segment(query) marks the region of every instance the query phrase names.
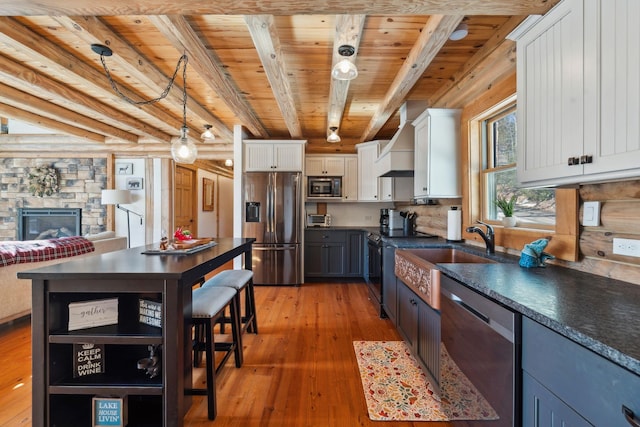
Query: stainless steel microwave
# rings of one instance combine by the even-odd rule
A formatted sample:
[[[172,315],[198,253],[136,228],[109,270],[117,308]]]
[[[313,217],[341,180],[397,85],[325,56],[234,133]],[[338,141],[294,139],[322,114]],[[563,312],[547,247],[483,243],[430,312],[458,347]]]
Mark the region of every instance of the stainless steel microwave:
[[[342,198],[342,177],[315,177],[309,176],[308,180],[307,197],[329,197]]]

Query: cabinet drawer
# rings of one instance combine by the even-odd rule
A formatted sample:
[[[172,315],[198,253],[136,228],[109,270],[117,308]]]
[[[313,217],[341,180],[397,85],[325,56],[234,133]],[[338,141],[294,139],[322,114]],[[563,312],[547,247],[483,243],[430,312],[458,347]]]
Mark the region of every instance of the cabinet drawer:
[[[346,231],[318,230],[306,230],[305,235],[306,242],[317,243],[321,243],[325,242],[330,243],[346,243]]]
[[[574,410],[591,423],[598,426],[625,427],[629,426],[622,412],[622,405],[626,406],[638,416],[640,412],[640,377],[613,363],[568,339],[533,321],[525,318],[522,325],[523,333],[523,348],[522,365],[523,369]]]

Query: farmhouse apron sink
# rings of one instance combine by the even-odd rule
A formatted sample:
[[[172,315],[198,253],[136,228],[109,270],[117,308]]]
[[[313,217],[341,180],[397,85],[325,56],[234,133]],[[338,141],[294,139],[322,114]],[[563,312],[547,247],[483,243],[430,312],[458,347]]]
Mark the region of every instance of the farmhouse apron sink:
[[[481,256],[468,253],[458,249],[448,248],[424,248],[420,249],[397,249],[395,252],[395,275],[410,287],[428,304],[436,310],[440,310],[440,289],[441,271],[437,268],[436,264],[447,263],[495,263],[496,261]]]

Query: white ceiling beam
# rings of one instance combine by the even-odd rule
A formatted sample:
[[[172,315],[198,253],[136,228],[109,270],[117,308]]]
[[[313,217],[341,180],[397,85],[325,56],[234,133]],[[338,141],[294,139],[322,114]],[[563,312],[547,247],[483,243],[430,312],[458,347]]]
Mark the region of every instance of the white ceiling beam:
[[[366,15],[336,15],[336,32],[334,40],[331,71],[336,65],[336,64],[345,58],[338,53],[338,48],[343,45],[352,45],[355,49],[355,53],[347,59],[355,64],[366,17]],[[331,127],[341,128],[340,127],[345,108],[350,81],[337,80],[330,77],[330,86],[329,103],[327,111],[327,137]]]
[[[441,15],[434,15],[429,18],[417,40],[386,93],[377,110],[359,139],[365,141],[373,140],[378,132],[401,105],[414,85],[422,76],[426,69],[446,42],[449,36],[463,19],[462,15],[445,16]]]
[[[245,15],[244,18],[261,61],[275,98],[283,117],[291,138],[303,138],[302,131],[293,94],[289,82],[289,77],[286,68],[286,61],[283,54],[277,30],[272,15]]]
[[[53,119],[41,116],[7,104],[0,103],[0,114],[6,117],[9,117],[27,122],[40,127],[59,131],[69,135],[77,136],[90,140],[104,143],[105,139],[103,135],[63,123]],[[2,149],[7,148],[3,146]]]

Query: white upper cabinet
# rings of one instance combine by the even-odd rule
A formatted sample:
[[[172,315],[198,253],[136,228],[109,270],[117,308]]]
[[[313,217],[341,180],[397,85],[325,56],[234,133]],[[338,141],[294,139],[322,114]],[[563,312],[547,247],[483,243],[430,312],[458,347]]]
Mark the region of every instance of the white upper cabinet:
[[[378,192],[378,179],[377,170],[374,168],[375,162],[378,156],[378,141],[371,141],[373,142],[362,143],[356,145],[358,157],[358,201],[379,201]]]
[[[308,176],[344,176],[345,172],[345,157],[340,155],[326,156],[307,155],[305,161],[305,174]]]
[[[452,198],[461,197],[460,158],[460,109],[428,109],[412,122],[415,129],[415,142],[413,192],[414,198]]]
[[[347,155],[344,159],[344,165],[345,171],[342,184],[343,184],[343,193],[342,198],[346,201],[358,201],[358,160],[356,155]]]
[[[518,180],[525,185],[561,185],[638,176],[640,172],[640,107],[640,32],[636,24],[640,16],[640,3],[635,0],[563,0],[517,40],[518,132]]]
[[[244,142],[244,170],[248,172],[251,171],[302,171],[304,163],[304,144],[307,142],[302,140],[282,141],[256,140],[248,140]]]

